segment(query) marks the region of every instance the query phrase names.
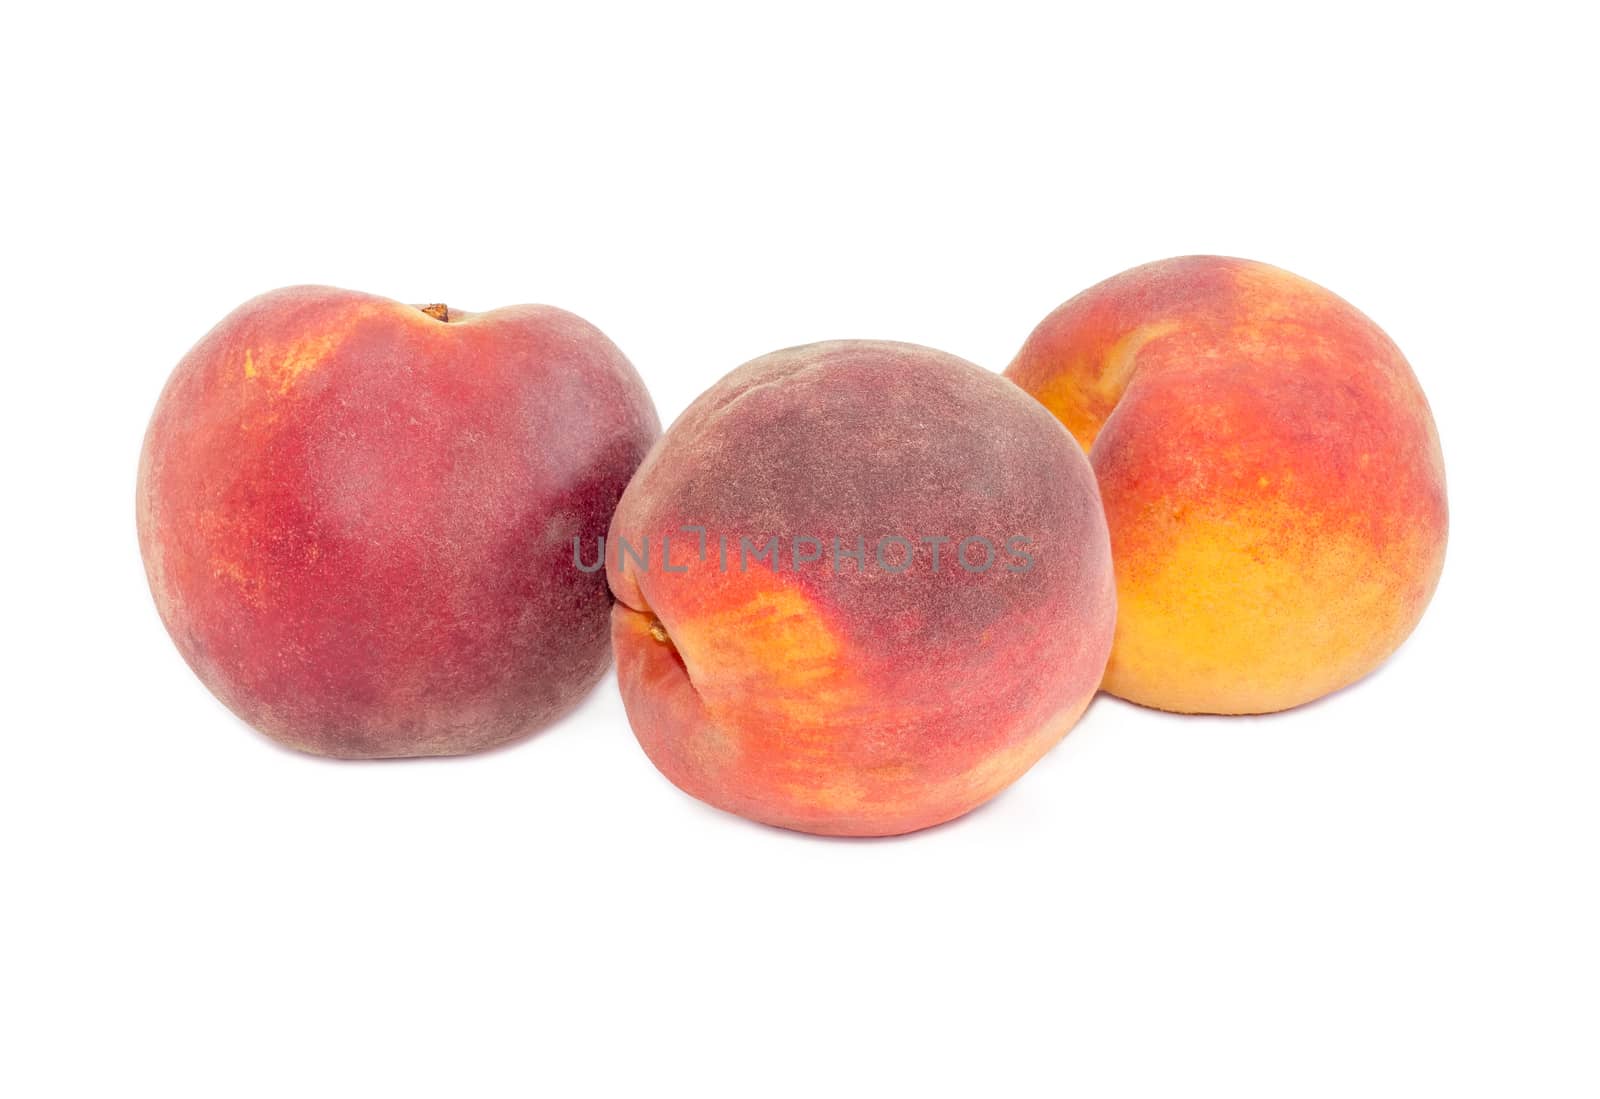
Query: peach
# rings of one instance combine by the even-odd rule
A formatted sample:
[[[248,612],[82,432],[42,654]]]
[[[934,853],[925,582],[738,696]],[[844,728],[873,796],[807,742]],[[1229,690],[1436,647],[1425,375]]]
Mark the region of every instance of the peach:
[[[1200,256],[1151,263],[1117,275],[1061,305],[1033,331],[1006,373],[1056,415],[1090,455],[1108,516],[1117,578],[1120,619],[1103,689],[1136,703],[1173,711],[1230,714],[1272,712],[1308,702],[1360,679],[1380,665],[1416,626],[1438,582],[1446,547],[1447,511],[1443,462],[1431,412],[1411,369],[1395,345],[1371,320],[1334,294],[1283,270],[1248,260]]]
[[[1091,470],[1069,436],[1039,405],[999,376],[937,351],[900,343],[840,340],[781,351],[746,363],[696,400],[647,457],[619,504],[606,548],[619,683],[632,729],[653,763],[682,790],[719,808],[768,824],[828,835],[884,835],[912,831],[955,818],[987,800],[1023,773],[1075,723],[1097,688],[1109,650],[1115,610],[1108,537]]]
[[[660,429],[649,395],[623,354],[593,326],[556,308],[523,305],[474,315],[324,287],[296,287],[258,297],[229,315],[181,360],[159,399],[144,442],[136,493],[139,541],[157,610],[183,656],[206,686],[244,721],[291,747],[336,758],[441,755],[479,750],[523,735],[573,706],[607,667],[610,599],[602,577],[570,568],[571,538],[602,536],[621,491]]]

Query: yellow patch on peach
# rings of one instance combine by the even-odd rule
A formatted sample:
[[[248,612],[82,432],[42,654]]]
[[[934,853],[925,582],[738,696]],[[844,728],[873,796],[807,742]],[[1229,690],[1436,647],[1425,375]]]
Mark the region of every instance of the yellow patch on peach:
[[[1323,528],[1316,518],[1269,506],[1236,509],[1225,520],[1183,513],[1160,551],[1129,556],[1118,574],[1119,621],[1103,688],[1115,694],[1180,712],[1257,713],[1279,710],[1322,696],[1365,674],[1402,640],[1411,627],[1411,601],[1385,570],[1374,568],[1371,544],[1360,534]],[[1426,553],[1421,537],[1399,552],[1409,557]],[[1262,532],[1298,532],[1287,539]]]
[[[842,646],[814,606],[795,588],[780,586],[741,592],[735,604],[675,620],[667,631],[684,662],[687,673],[714,718],[736,711],[755,711],[764,720],[785,722],[793,729],[821,728],[840,710],[854,703],[860,694],[841,662]]]

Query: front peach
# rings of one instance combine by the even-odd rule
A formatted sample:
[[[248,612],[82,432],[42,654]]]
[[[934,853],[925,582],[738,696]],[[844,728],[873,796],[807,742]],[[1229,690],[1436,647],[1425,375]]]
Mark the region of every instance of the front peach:
[[[1059,424],[1002,379],[942,353],[901,344],[843,341],[780,352],[744,366],[698,400],[649,456],[617,507],[607,553],[619,680],[633,730],[655,765],[687,793],[750,819],[809,832],[851,835],[900,834],[952,819],[990,798],[1025,771],[1072,726],[1094,693],[1109,649],[1114,607],[1108,543],[1091,471]]]

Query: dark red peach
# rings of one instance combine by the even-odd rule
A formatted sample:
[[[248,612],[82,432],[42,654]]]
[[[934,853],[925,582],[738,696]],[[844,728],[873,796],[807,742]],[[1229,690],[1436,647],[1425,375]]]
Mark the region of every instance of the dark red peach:
[[[1073,725],[1095,692],[1109,651],[1115,602],[1107,534],[1091,470],[1067,432],[1038,404],[1004,379],[952,356],[907,344],[842,340],[777,352],[742,366],[695,401],[646,459],[618,505],[607,549],[619,680],[630,721],[643,749],[670,780],[695,797],[754,820],[810,832],[851,835],[900,834],[952,819],[983,803],[1023,773]]]
[[[260,296],[229,315],[180,362],[159,400],[144,443],[136,492],[139,540],[155,602],[169,633],[201,681],[242,719],[277,740],[307,752],[347,758],[458,754],[517,738],[571,708],[605,670],[610,599],[603,577],[571,567],[572,539],[600,537],[626,483],[660,429],[647,392],[623,354],[592,325],[556,308],[523,305],[475,315],[322,287],[295,287]]]

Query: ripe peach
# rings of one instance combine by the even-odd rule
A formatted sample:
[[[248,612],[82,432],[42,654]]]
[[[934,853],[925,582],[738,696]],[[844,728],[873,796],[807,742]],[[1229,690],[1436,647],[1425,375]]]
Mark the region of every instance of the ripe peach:
[[[576,316],[545,306],[518,306],[475,315],[327,288],[299,286],[258,297],[229,315],[181,360],[154,410],[141,457],[136,499],[140,546],[159,613],[182,654],[208,688],[247,723],[296,749],[345,758],[458,754],[508,741],[563,713],[590,688],[606,667],[610,599],[602,578],[570,568],[570,539],[601,536],[625,484],[660,429],[649,395],[625,357],[600,332]]]
[[[1090,455],[1107,512],[1117,572],[1120,616],[1104,689],[1141,704],[1183,712],[1252,713],[1281,710],[1317,698],[1359,679],[1381,664],[1417,624],[1441,575],[1448,514],[1442,458],[1430,409],[1405,358],[1378,326],[1339,297],[1299,277],[1261,263],[1220,257],[1189,257],[1142,265],[1083,292],[1049,315],[1030,336],[1006,374],[1056,414]]]
[[[1021,775],[1074,724],[1096,690],[1108,654],[1115,610],[1108,540],[1091,470],[1065,431],[1036,403],[998,376],[938,351],[899,343],[840,340],[773,353],[740,367],[693,403],[646,459],[618,505],[606,551],[620,688],[635,735],[655,765],[681,789],[726,811],[785,828],[844,836],[896,834],[935,825],[973,809]]]

